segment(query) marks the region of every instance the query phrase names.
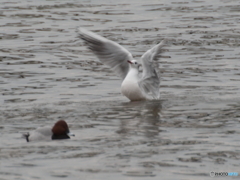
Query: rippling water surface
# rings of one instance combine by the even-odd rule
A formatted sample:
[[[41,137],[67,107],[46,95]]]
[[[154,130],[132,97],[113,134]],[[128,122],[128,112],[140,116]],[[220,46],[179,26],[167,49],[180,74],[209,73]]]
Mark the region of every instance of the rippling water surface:
[[[62,1],[58,0],[48,1],[38,0],[0,2],[0,4],[0,113],[0,180],[53,179],[127,179],[162,179],[166,180],[185,179],[210,179],[209,171],[239,172],[240,160],[239,132],[240,126],[240,61],[239,45],[240,33],[240,5],[238,0],[203,0],[182,1],[176,0],[122,1],[118,3],[106,0],[92,1]],[[83,27],[119,43],[129,50],[136,59],[164,38],[168,39],[166,50],[160,61],[161,81],[161,101],[130,102],[120,94],[121,80],[107,67],[101,64],[91,52],[86,49],[76,32],[76,27]],[[60,119],[64,119],[69,123],[70,129],[76,136],[70,140],[60,141],[26,143],[21,137],[21,133],[30,131],[42,125],[50,125]]]

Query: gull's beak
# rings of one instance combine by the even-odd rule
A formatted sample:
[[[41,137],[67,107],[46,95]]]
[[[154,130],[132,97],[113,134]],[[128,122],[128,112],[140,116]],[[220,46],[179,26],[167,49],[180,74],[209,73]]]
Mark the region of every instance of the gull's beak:
[[[74,134],[70,132],[69,131],[68,136],[75,136],[75,134]]]
[[[131,64],[132,64],[132,63],[129,59],[127,62]]]

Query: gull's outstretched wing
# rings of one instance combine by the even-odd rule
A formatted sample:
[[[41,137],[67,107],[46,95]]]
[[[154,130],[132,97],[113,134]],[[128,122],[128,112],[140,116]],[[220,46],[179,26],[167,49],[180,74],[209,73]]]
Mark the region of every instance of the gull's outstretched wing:
[[[132,60],[133,58],[131,53],[123,47],[120,45],[114,42],[96,34],[90,31],[80,28],[78,28],[78,33],[79,31],[80,38],[84,40],[89,49],[93,51],[93,52],[103,64],[107,65],[112,68],[114,72],[115,72],[123,79],[125,78],[127,74],[129,69],[129,65],[127,62],[128,60]]]
[[[165,40],[162,41],[157,45],[152,48],[142,55],[141,59],[142,63],[143,72],[142,76],[139,81],[139,85],[141,89],[145,94],[145,95],[149,95],[149,94],[155,99],[159,99],[160,97],[160,93],[159,89],[160,83],[160,76],[158,70],[158,63],[157,61],[162,51],[162,47],[164,46],[165,42]]]

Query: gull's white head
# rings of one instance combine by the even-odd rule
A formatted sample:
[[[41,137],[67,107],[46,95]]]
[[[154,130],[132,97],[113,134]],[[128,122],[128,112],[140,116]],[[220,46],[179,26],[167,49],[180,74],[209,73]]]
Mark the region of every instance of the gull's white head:
[[[127,62],[129,63],[131,68],[133,68],[138,69],[140,65],[137,61],[138,60],[128,60]]]

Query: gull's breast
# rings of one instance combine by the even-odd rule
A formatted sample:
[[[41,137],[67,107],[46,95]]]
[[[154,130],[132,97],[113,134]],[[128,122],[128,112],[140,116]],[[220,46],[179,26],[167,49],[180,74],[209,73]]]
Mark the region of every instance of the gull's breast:
[[[127,78],[124,78],[126,79],[122,82],[121,89],[121,93],[125,96],[132,101],[134,101],[145,100],[146,98],[142,93],[140,89],[137,81],[131,80]]]

